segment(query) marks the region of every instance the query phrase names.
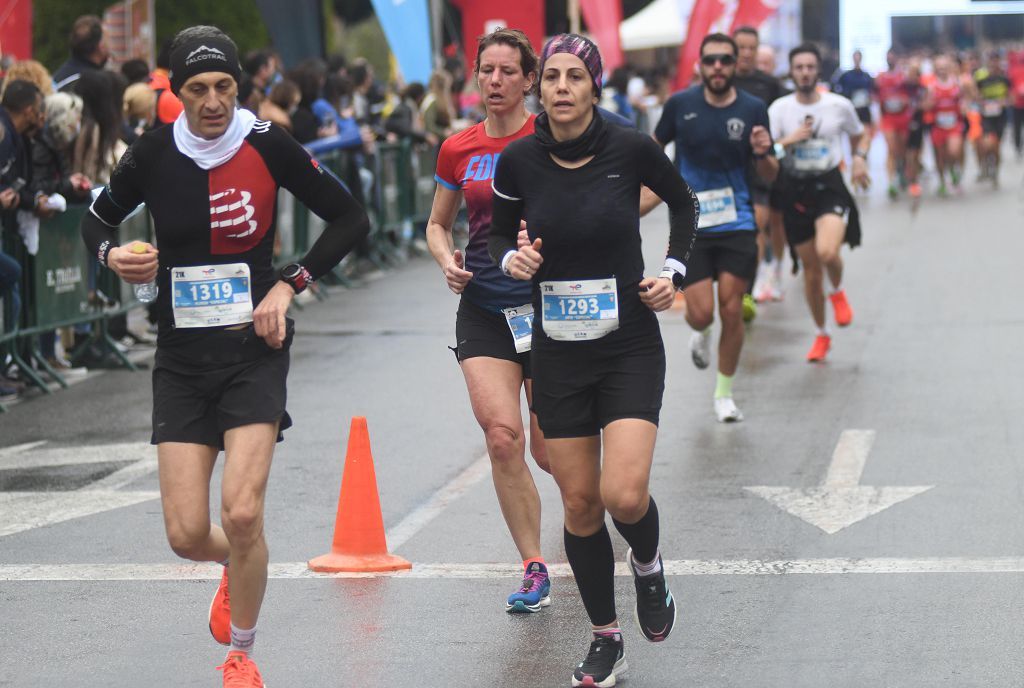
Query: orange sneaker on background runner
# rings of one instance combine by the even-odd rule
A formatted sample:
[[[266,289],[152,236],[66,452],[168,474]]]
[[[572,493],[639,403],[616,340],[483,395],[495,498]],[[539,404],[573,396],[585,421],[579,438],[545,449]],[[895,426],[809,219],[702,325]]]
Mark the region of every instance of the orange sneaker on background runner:
[[[833,306],[836,323],[841,327],[848,326],[852,321],[853,314],[846,298],[844,289],[830,295],[829,298]]]
[[[808,362],[820,362],[825,360],[827,354],[830,349],[831,339],[829,335],[818,335],[807,355]]]
[[[221,645],[231,645],[231,634],[230,625],[231,621],[229,592],[228,587],[228,569],[225,565],[219,586],[210,606],[209,615],[209,628],[212,636]]]
[[[912,198],[919,198],[922,194],[922,189],[920,183],[912,183],[909,187],[909,192]]]
[[[230,651],[223,664],[216,669],[223,671],[223,688],[266,688],[262,677],[255,663],[250,659],[246,653],[238,651]]]

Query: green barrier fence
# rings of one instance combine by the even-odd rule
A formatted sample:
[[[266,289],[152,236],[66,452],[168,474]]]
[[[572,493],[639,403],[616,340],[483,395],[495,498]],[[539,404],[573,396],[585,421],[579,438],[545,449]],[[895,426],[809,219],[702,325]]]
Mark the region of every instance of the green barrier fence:
[[[9,356],[30,382],[45,394],[52,393],[45,376],[65,388],[67,383],[48,363],[39,348],[39,335],[59,328],[90,325],[90,340],[130,369],[136,368],[118,348],[110,334],[111,321],[143,306],[135,299],[132,285],[123,282],[93,259],[81,239],[79,226],[87,206],[71,206],[66,212],[40,222],[39,250],[36,256],[29,256],[13,225],[4,227],[2,247],[23,267],[20,318],[15,322],[4,319],[4,331],[0,333],[0,360]],[[380,268],[398,264],[406,259],[416,224],[426,224],[433,197],[436,150],[404,143],[380,144],[366,167],[373,173],[371,178],[360,172],[360,160],[350,151],[334,151],[316,156],[318,160],[346,184],[355,197],[363,201],[371,220],[371,234],[358,252]],[[279,191],[277,225],[280,244],[275,260],[280,265],[300,259],[322,233],[325,223],[285,190]],[[122,245],[133,240],[153,241],[150,215],[143,210],[124,222],[117,233]],[[349,283],[341,272],[335,271],[332,282],[342,284]]]

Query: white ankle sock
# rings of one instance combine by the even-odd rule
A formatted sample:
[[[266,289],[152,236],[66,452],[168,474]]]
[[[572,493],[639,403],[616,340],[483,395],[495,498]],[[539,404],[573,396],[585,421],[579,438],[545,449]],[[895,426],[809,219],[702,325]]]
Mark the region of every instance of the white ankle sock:
[[[251,654],[253,649],[256,632],[256,627],[245,630],[237,628],[234,624],[231,624],[231,651],[237,651]]]
[[[643,563],[637,562],[636,559],[631,556],[633,567],[637,574],[641,576],[648,576],[658,573],[662,570],[662,566],[660,556],[660,549],[659,552],[651,562]]]

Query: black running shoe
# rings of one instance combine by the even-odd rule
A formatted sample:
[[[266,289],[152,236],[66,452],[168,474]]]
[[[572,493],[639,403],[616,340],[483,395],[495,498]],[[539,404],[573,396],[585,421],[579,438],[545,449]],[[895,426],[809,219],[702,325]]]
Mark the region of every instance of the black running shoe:
[[[675,622],[676,610],[674,599],[667,586],[663,569],[658,573],[647,576],[638,575],[633,565],[632,549],[627,552],[627,562],[633,574],[637,598],[635,612],[636,621],[643,635],[651,642],[660,642],[666,639],[671,632]],[[662,557],[659,553],[659,564]]]
[[[609,688],[616,685],[616,676],[620,675],[628,669],[628,665],[624,657],[624,646],[620,633],[615,634],[595,635],[586,659],[578,665],[573,674],[571,683],[572,687],[603,688]]]

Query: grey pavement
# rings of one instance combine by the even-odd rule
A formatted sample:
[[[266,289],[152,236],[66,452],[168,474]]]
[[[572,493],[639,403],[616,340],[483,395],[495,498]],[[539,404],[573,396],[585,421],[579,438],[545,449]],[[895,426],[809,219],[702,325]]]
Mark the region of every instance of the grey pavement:
[[[646,644],[632,624],[632,581],[617,577],[618,603],[630,666],[623,686],[1024,686],[1024,481],[1022,408],[1024,320],[1017,301],[1024,244],[1024,165],[1004,165],[1001,191],[969,183],[963,198],[927,197],[918,212],[884,198],[881,183],[863,203],[865,246],[845,254],[854,325],[836,332],[828,363],[810,366],[802,359],[814,336],[799,277],[787,276],[785,301],[764,305],[748,334],[734,393],[747,421],[731,426],[715,424],[711,403],[715,374],[693,368],[686,348],[690,330],[677,309],[661,315],[669,356],[668,379],[651,485],[662,515],[662,547],[681,614],[675,633],[663,645]],[[293,350],[289,409],[296,422],[276,454],[265,515],[273,569],[254,655],[269,686],[564,686],[587,647],[587,622],[570,577],[555,577],[552,606],[536,616],[507,616],[502,603],[517,583],[517,557],[496,503],[485,467],[483,438],[472,416],[462,378],[451,352],[456,304],[432,261],[419,258],[356,290],[332,289],[330,299],[295,314],[300,332]],[[205,629],[213,570],[182,567],[165,543],[149,440],[149,373],[113,371],[96,376],[51,397],[30,399],[0,416],[0,532],[21,528],[0,537],[0,686],[217,686],[222,652]],[[394,550],[423,574],[351,578],[299,575],[300,563],[329,550],[350,418],[367,416],[386,529],[404,539]],[[830,534],[746,489],[763,485],[819,493],[844,430],[875,431],[858,486],[865,488],[930,488]],[[564,563],[558,493],[547,475],[535,470],[544,505],[543,548],[549,562]],[[649,273],[657,270],[668,229],[661,209],[643,222]],[[439,492],[452,498],[431,512]],[[89,492],[102,479],[114,488]],[[620,560],[626,546],[613,535]]]

